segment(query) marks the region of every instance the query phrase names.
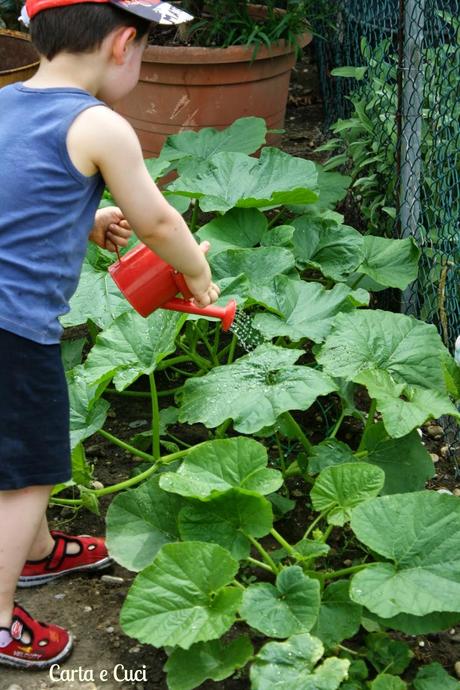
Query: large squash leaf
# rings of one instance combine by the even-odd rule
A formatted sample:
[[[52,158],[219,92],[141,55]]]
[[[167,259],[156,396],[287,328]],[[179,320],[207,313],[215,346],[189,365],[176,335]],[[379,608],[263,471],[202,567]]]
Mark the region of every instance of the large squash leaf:
[[[358,539],[386,560],[372,565],[353,576],[350,588],[350,595],[353,600],[363,605],[382,618],[388,618],[403,613],[421,616],[435,612],[447,612],[460,611],[460,503],[456,497],[425,491],[411,494],[398,494],[380,497],[364,503],[352,511],[351,527]]]
[[[229,418],[233,419],[235,429],[248,434],[274,424],[279,415],[289,410],[307,410],[318,396],[327,394],[336,389],[335,385],[329,377],[310,367],[294,365],[303,351],[278,347],[267,344],[258,347],[250,354],[241,358],[234,364],[214,368],[209,374],[199,378],[190,379],[185,383],[179,420],[190,423],[201,422],[211,428],[217,426]]]
[[[223,213],[234,207],[249,208],[257,208],[270,207],[293,203],[311,203],[316,201],[317,173],[313,163],[304,159],[296,158],[275,148],[266,147],[262,150],[259,160],[240,153],[221,152],[214,155],[207,161],[195,167],[193,172],[189,169],[169,186],[169,190],[177,194],[199,199],[202,210],[207,212],[216,211]]]
[[[120,619],[123,631],[142,642],[156,646],[176,646],[187,649],[196,642],[219,639],[234,623],[243,593],[237,588],[229,586],[238,571],[238,562],[222,547],[214,544],[198,542],[165,544],[158,553],[153,563],[138,574],[129,592],[122,608]]]

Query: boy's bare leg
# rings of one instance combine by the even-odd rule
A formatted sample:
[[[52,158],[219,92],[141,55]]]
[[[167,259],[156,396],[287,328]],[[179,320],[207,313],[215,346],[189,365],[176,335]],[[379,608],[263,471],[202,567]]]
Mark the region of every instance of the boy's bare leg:
[[[17,581],[29,554],[45,515],[52,486],[45,485],[43,486],[34,486],[16,490],[0,491],[0,627],[10,627]]]
[[[45,513],[41,521],[31,548],[27,555],[27,560],[39,560],[49,555],[52,551],[55,543],[53,538],[50,533],[47,517]],[[79,545],[75,542],[66,544],[66,553],[71,554],[79,552]]]

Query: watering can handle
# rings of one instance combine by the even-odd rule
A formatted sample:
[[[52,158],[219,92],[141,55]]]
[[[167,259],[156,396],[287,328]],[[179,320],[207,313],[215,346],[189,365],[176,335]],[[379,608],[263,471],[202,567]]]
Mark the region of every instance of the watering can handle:
[[[172,269],[172,276],[175,283],[179,291],[185,299],[191,299],[193,296],[188,287],[182,274]]]

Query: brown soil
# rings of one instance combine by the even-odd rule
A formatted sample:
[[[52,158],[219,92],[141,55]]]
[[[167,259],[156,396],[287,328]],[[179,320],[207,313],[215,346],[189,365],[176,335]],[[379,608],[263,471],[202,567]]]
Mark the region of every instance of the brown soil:
[[[167,690],[163,668],[167,656],[163,651],[141,644],[123,634],[118,622],[120,608],[135,575],[116,564],[104,573],[124,579],[119,585],[107,582],[98,575],[62,579],[43,587],[17,591],[18,601],[41,620],[59,624],[71,630],[76,642],[73,654],[62,666],[67,675],[55,682],[48,671],[34,673],[2,668],[0,674],[0,690],[7,690],[13,684],[24,690]],[[292,154],[303,157],[314,157],[314,150],[324,138],[321,128],[322,112],[311,48],[294,73],[282,148]],[[107,486],[128,477],[133,467],[133,459],[127,454],[96,435],[86,442],[88,458],[95,465],[94,478]],[[417,662],[424,664],[439,660],[452,675],[454,663],[460,659],[460,629],[442,634],[413,638],[409,641],[415,652]],[[101,502],[101,517],[83,510],[75,514],[68,509],[50,508],[49,516],[52,526],[63,529],[70,534],[105,534],[104,516],[112,497],[105,497]],[[144,404],[124,398],[116,398],[107,429],[123,439],[134,434],[130,422],[149,419]],[[460,489],[460,481],[456,475],[453,462],[446,453],[446,438],[426,434],[424,439],[428,449],[439,457],[436,467],[437,475],[430,484],[430,488]],[[200,690],[249,690],[250,683],[244,676],[217,683],[205,682]],[[304,521],[297,511],[283,525],[283,533],[301,537]],[[188,438],[193,442],[207,432],[201,428],[190,428]],[[301,496],[305,489],[300,483],[293,491],[294,496]],[[118,680],[114,677],[114,669],[118,665]],[[106,680],[101,680],[102,671],[107,671]]]

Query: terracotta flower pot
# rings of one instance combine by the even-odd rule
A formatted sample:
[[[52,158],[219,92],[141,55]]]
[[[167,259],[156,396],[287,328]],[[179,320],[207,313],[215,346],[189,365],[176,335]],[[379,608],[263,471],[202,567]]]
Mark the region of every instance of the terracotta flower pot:
[[[7,30],[0,30],[0,88],[13,82],[26,80],[34,74],[39,64],[39,60],[38,55],[27,34],[19,32]]]
[[[145,51],[139,83],[131,93],[117,105],[117,111],[126,117],[136,130],[146,157],[157,156],[167,136],[183,130],[197,130],[204,127],[225,128],[238,118],[246,116],[257,116],[265,118],[268,128],[276,129],[283,128],[291,70],[295,62],[294,48],[282,41],[268,48],[260,46],[254,59],[254,47],[236,46],[218,48],[149,46]],[[312,40],[311,34],[305,32],[299,41],[302,48]],[[271,143],[275,143],[280,138],[272,135]]]

